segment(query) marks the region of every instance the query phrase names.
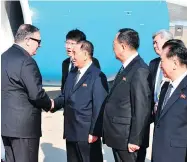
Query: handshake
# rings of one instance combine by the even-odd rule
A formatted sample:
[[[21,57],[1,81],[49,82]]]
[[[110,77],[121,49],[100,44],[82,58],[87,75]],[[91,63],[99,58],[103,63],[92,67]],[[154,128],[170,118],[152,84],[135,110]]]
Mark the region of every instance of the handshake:
[[[54,109],[55,104],[54,106],[54,100],[53,99],[49,99],[51,100],[51,109],[49,111],[52,113],[56,112],[55,111],[55,107]]]

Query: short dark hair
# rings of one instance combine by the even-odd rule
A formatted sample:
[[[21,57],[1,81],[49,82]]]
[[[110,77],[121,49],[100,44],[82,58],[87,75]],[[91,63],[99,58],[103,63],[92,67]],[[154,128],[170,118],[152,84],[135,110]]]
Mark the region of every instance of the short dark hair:
[[[135,31],[135,30],[128,28],[124,28],[119,30],[119,34],[117,38],[117,40],[121,43],[128,43],[126,44],[130,46],[129,47],[137,50],[139,47],[140,39],[139,41],[139,36],[138,32]]]
[[[186,47],[183,41],[178,39],[170,39],[172,40],[168,40],[167,43],[165,41],[166,46],[168,44],[175,44],[175,43],[180,45],[184,47]],[[164,48],[164,44],[163,47],[161,48]]]
[[[90,41],[86,40],[82,41],[79,41],[78,44],[82,44],[81,45],[80,49],[88,52],[88,53],[92,58],[93,56],[94,50],[94,46],[93,45]]]
[[[16,43],[19,42],[23,41],[26,37],[34,33],[39,31],[40,30],[36,27],[32,25],[28,24],[24,24],[20,25],[20,26],[17,31],[15,37],[15,41]]]
[[[179,61],[181,64],[182,65],[186,65],[187,67],[187,49],[182,41],[177,39],[172,39],[174,40],[170,40],[164,43],[166,44],[163,45],[163,49],[168,48],[168,53],[166,55],[167,58],[170,58],[176,56],[178,57]]]
[[[66,36],[66,40],[70,39],[75,41],[78,42],[84,40],[86,40],[86,35],[81,31],[77,29],[76,29],[69,31]]]

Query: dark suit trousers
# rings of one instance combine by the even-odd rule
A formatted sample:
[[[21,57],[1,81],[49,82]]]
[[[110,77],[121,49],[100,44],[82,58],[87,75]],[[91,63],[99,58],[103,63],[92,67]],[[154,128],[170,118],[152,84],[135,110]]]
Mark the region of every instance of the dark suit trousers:
[[[67,157],[67,162],[103,162],[103,157],[102,153],[101,140],[97,140],[97,141],[91,144],[90,144],[87,142],[82,142],[84,141],[78,142],[74,142],[66,141]]]
[[[131,153],[126,150],[118,150],[113,148],[112,151],[113,149],[113,151],[115,162],[145,162],[146,150],[146,148],[139,148],[141,149],[137,152],[135,152]]]
[[[21,138],[7,137],[4,136],[2,137],[5,148],[5,154],[6,162],[38,162],[38,157],[39,143],[40,139],[38,138],[28,138],[30,139],[25,138]]]

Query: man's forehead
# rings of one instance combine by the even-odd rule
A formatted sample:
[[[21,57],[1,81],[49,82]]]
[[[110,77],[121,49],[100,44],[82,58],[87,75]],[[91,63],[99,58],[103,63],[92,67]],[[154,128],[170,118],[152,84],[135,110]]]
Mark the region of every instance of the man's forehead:
[[[73,43],[77,43],[77,41],[70,39],[68,39],[65,41]]]
[[[35,38],[40,38],[41,37],[40,32],[34,32],[33,35]]]
[[[115,37],[114,41],[116,41],[120,33],[118,32]]]

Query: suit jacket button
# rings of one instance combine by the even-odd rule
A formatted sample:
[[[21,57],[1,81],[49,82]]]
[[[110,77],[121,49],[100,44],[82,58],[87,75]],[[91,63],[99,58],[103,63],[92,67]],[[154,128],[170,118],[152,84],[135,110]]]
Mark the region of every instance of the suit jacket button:
[[[158,128],[161,126],[158,124],[157,127]]]

